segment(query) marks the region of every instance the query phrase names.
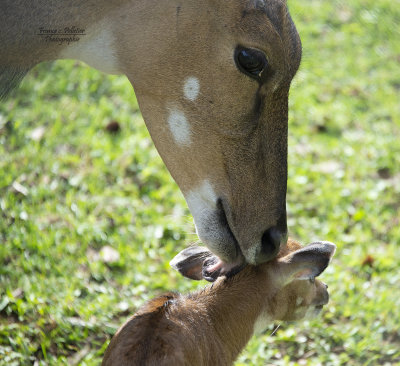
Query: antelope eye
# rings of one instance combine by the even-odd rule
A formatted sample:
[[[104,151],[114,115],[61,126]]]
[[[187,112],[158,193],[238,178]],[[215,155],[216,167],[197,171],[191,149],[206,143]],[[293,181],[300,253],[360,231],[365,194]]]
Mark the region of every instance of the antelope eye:
[[[246,48],[236,48],[236,55],[235,60],[238,67],[242,72],[254,78],[259,78],[264,70],[268,65],[267,59],[265,55],[262,51],[254,49]]]
[[[315,278],[310,278],[309,281],[312,285],[313,284],[315,283]]]

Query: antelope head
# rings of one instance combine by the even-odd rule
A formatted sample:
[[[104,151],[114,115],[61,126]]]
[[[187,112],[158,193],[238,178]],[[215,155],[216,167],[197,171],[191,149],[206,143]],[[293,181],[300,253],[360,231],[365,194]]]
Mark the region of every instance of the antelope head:
[[[171,266],[185,277],[196,280],[205,279],[209,281],[217,281],[215,286],[209,291],[212,295],[215,291],[213,306],[218,303],[241,304],[242,299],[249,307],[242,315],[247,322],[251,324],[251,314],[256,313],[254,328],[255,333],[262,330],[271,322],[275,320],[291,321],[316,316],[329,301],[328,286],[316,278],[327,268],[336,250],[336,246],[332,243],[326,241],[316,242],[303,246],[290,238],[287,245],[274,260],[255,266],[247,265],[239,274],[228,276],[228,279],[224,278],[211,277],[213,273],[209,269],[217,259],[207,248],[197,247],[190,247],[183,250],[170,262]],[[223,314],[226,309],[221,305],[219,310]],[[221,288],[228,288],[228,291],[221,292]]]
[[[134,87],[147,126],[162,158],[184,195],[194,219],[197,233],[200,239],[220,260],[213,270],[226,272],[247,262],[254,265],[273,259],[287,240],[286,214],[288,101],[289,86],[299,66],[301,55],[301,44],[285,2],[281,0],[261,0],[197,1],[167,1],[168,6],[150,8],[153,16],[164,20],[154,25],[143,43],[125,42],[121,44],[134,44],[134,49],[125,48],[119,52],[134,55],[119,58],[125,62],[123,66]],[[139,21],[138,30],[147,28]],[[142,19],[146,19],[144,10]]]
[[[7,10],[0,28],[1,40],[4,49],[0,56],[0,97],[8,92],[30,68],[41,61],[68,58],[80,59],[101,70],[111,73],[126,74],[134,87],[141,111],[149,131],[162,158],[184,195],[194,219],[199,238],[219,259],[212,270],[225,273],[234,268],[239,268],[245,262],[255,265],[273,259],[287,240],[286,212],[288,101],[289,86],[299,66],[301,55],[300,39],[289,14],[285,0],[162,0],[88,0],[84,2],[62,0],[53,5],[42,2],[35,4],[35,12],[27,12],[24,2],[7,1],[3,8]],[[75,25],[86,29],[78,42],[56,44],[36,34],[41,27],[62,29]]]

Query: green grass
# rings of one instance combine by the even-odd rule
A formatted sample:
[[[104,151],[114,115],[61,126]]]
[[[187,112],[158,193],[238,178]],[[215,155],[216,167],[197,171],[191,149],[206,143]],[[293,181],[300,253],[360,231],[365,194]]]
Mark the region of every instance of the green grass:
[[[157,154],[142,120],[132,88],[125,78],[106,76],[72,60],[37,66],[27,77],[18,91],[0,107],[0,365],[73,365],[98,365],[111,336],[122,322],[146,300],[166,290],[186,291],[199,285],[179,277],[168,266],[169,260],[181,249],[196,238],[191,217],[181,194]],[[252,339],[236,365],[391,365],[400,364],[400,91],[400,2],[396,0],[354,0],[347,2],[324,0],[290,0],[289,5],[303,42],[304,54],[302,65],[291,90],[290,109],[288,220],[291,235],[305,242],[318,238],[335,242],[338,249],[332,265],[322,277],[330,287],[331,301],[319,319],[282,325],[273,337],[271,328],[262,336]],[[104,246],[112,246],[121,256],[111,264],[104,260]],[[104,127],[114,119],[121,124],[121,133],[109,134]]]

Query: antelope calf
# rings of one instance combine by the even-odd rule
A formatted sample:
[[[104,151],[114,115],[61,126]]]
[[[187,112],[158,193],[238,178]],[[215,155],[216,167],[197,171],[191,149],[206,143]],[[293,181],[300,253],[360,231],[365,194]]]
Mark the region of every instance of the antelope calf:
[[[335,245],[328,242],[318,242],[302,247],[296,242],[289,240],[288,245],[274,261],[256,266],[247,266],[239,273],[230,277],[219,277],[213,284],[198,292],[182,295],[174,293],[169,293],[149,301],[117,331],[110,343],[103,360],[103,366],[153,365],[155,366],[170,365],[231,365],[245,346],[253,334],[262,331],[274,320],[297,320],[308,314],[315,316],[329,300],[327,287],[323,282],[314,279],[327,267],[335,251]],[[215,258],[207,249],[193,247],[183,250],[170,264],[185,276],[196,279],[206,277],[210,266],[214,266]]]

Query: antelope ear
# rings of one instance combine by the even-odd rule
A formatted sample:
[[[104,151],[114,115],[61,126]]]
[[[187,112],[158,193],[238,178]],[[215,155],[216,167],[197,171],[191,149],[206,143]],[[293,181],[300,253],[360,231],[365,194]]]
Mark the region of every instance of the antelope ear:
[[[285,281],[289,282],[294,279],[311,279],[316,277],[322,273],[327,267],[336,249],[336,245],[326,241],[314,242],[302,248],[297,250],[278,260],[278,263],[282,266],[285,279]]]
[[[197,280],[203,280],[203,266],[205,261],[214,261],[213,258],[218,259],[214,254],[210,252],[207,248],[199,246],[193,246],[183,250],[177,255],[174,258],[170,263],[171,267],[176,270],[184,276],[190,279]]]

